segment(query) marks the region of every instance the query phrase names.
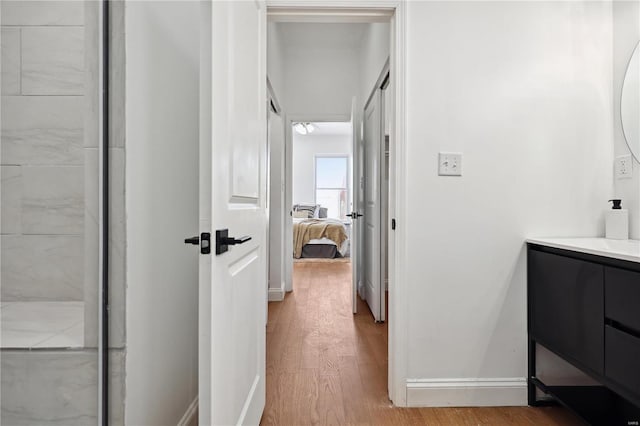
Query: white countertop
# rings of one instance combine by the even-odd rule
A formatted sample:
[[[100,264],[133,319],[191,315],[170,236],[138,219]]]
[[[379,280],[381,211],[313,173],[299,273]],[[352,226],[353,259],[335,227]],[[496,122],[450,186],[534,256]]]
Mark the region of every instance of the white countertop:
[[[534,244],[600,256],[640,263],[640,241],[636,240],[617,240],[602,238],[529,238],[525,242]]]

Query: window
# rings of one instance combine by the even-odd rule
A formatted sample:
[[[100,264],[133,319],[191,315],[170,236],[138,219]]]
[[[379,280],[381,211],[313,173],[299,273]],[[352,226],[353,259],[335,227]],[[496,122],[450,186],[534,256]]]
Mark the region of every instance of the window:
[[[345,220],[348,207],[348,189],[349,169],[347,156],[317,156],[315,159],[315,191],[316,203],[327,209],[327,217]]]

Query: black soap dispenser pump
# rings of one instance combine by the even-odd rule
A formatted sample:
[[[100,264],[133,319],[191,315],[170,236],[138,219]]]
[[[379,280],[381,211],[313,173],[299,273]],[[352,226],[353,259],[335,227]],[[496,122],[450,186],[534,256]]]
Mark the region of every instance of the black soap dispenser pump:
[[[608,201],[613,203],[611,210],[607,210],[605,227],[606,231],[606,238],[610,239],[627,240],[629,235],[628,216],[628,210],[622,208],[622,199],[612,199]]]

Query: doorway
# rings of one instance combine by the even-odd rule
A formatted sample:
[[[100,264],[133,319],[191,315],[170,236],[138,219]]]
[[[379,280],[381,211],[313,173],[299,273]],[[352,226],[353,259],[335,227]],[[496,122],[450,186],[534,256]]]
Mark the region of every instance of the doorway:
[[[393,118],[391,113],[386,126],[384,101],[388,83],[381,87],[380,75],[388,82],[391,30],[389,21],[372,23],[269,23],[268,60],[269,78],[281,99],[285,118],[285,185],[284,189],[285,209],[285,244],[293,244],[282,253],[285,275],[284,291],[289,292],[282,303],[270,303],[267,345],[267,369],[282,369],[282,359],[293,358],[292,366],[315,365],[323,371],[327,364],[334,365],[343,357],[352,357],[357,364],[359,355],[380,361],[376,371],[387,371],[388,349],[385,282],[387,241],[384,229],[390,224],[389,199],[389,163],[385,156],[388,151]],[[348,248],[341,251],[341,242],[318,234],[300,244],[295,238],[309,231],[297,229],[297,221],[321,223],[323,219],[333,219],[346,228]],[[375,351],[356,350],[359,341],[372,340],[360,333],[364,328],[380,338]],[[320,140],[323,133],[336,130],[344,127],[341,148],[336,148],[328,138]],[[375,123],[365,112],[373,92],[378,95]],[[382,389],[387,403],[390,397],[387,374],[382,374]],[[282,378],[275,373],[267,385],[267,402],[274,383]],[[339,336],[331,330],[331,325],[354,332]],[[311,318],[293,318],[291,313],[307,311]],[[377,282],[376,290],[364,280],[374,276]],[[374,134],[365,133],[365,123],[378,130]],[[345,353],[334,353],[331,346],[344,347]],[[343,305],[345,287],[351,303]],[[364,219],[375,211],[375,217],[366,223]],[[370,248],[374,233],[377,245]],[[310,149],[313,142],[322,149]],[[325,324],[317,324],[313,318],[321,319]],[[286,340],[288,349],[279,346]],[[358,325],[366,319],[367,327]],[[291,320],[299,324],[292,329]],[[289,279],[286,271],[293,271]],[[353,312],[347,312],[350,304]],[[358,257],[367,254],[367,259]]]

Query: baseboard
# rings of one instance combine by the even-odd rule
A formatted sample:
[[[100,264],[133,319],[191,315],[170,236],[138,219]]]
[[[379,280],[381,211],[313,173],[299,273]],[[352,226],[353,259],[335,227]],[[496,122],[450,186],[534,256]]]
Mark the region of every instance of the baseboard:
[[[285,292],[282,288],[276,289],[269,288],[268,293],[268,301],[280,301],[284,300],[284,296]]]
[[[456,378],[454,379],[408,379],[406,384],[407,392],[407,406],[412,407],[464,407],[497,406],[527,406],[527,387],[525,378]]]
[[[197,395],[196,398],[193,400],[180,420],[177,426],[198,426],[198,410],[199,400]]]

